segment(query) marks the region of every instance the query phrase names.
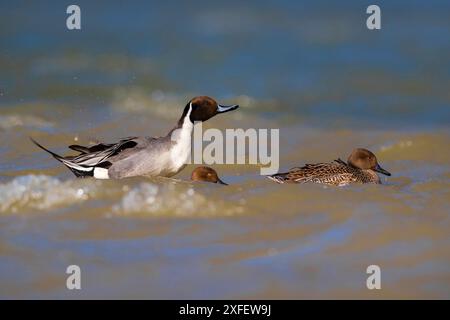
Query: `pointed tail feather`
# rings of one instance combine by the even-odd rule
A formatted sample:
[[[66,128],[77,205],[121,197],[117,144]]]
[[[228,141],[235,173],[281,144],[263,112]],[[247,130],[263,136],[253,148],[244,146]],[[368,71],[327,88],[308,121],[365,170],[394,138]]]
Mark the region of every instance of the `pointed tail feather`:
[[[33,139],[34,138],[29,137],[32,142],[37,146],[43,150],[47,152],[52,155],[55,159],[63,163],[64,163],[63,160],[64,158],[61,156],[57,154],[46,148]]]
[[[30,137],[30,140],[37,146],[50,154],[57,160],[62,163],[75,174],[76,178],[77,177],[93,176],[93,167],[84,167],[77,164],[57,154],[46,148]]]

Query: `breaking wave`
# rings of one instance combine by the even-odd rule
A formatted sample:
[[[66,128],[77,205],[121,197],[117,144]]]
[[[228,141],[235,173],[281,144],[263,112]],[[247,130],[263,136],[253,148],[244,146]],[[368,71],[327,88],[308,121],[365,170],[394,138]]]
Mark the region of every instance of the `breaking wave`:
[[[66,208],[76,204],[82,203],[85,210],[95,211],[96,205],[96,200],[104,200],[109,209],[103,211],[103,215],[109,218],[113,216],[144,216],[193,217],[224,216],[232,216],[244,212],[242,205],[227,201],[215,195],[213,189],[221,186],[206,187],[200,184],[194,185],[188,182],[172,180],[149,182],[136,182],[142,179],[124,181],[101,181],[90,179],[72,179],[65,181],[49,176],[32,174],[17,177],[10,181],[0,184],[0,214],[8,214],[29,213],[29,211],[48,211],[54,209]]]
[[[13,213],[26,210],[26,209],[45,210],[64,205],[69,205],[86,200],[96,192],[94,185],[82,185],[76,181],[62,181],[53,177],[42,175],[26,175],[14,178],[13,180],[4,184],[0,184],[0,213]]]
[[[167,120],[172,120],[178,118],[180,113],[180,109],[184,107],[187,98],[192,98],[193,94],[187,93],[184,95],[180,95],[160,90],[155,90],[150,93],[138,87],[130,87],[126,88],[120,88],[116,89],[111,103],[113,109],[120,112],[143,113],[150,113]],[[276,109],[276,102],[271,100],[258,100],[252,97],[244,95],[233,96],[229,103],[238,104],[242,108],[249,110],[258,108],[258,110],[265,109]],[[244,116],[238,113],[228,114],[235,119]]]
[[[242,213],[243,207],[225,203],[223,200],[215,199],[211,199],[205,194],[186,183],[181,184],[156,184],[144,182],[134,187],[125,194],[119,203],[113,206],[113,213],[121,215],[137,215],[166,216],[187,217],[194,216],[198,217],[217,216],[230,216]]]
[[[8,130],[13,129],[17,127],[28,127],[43,128],[52,127],[53,125],[52,123],[39,117],[31,115],[18,115],[12,114],[10,115],[6,115],[0,116],[0,130]]]

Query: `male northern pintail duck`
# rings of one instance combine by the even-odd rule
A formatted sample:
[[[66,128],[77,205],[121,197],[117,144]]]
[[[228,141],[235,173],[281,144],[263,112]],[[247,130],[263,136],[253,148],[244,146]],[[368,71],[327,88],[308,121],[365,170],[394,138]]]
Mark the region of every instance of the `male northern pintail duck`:
[[[198,167],[194,169],[191,175],[191,180],[194,181],[202,181],[207,182],[218,183],[223,185],[227,185],[227,183],[223,182],[218,176],[216,171],[215,170],[211,168],[206,166],[201,166],[203,167]]]
[[[389,176],[391,175],[388,171],[384,170],[378,163],[376,156],[370,150],[359,148],[353,151],[346,162],[340,159],[330,163],[306,164],[305,166],[293,168],[285,173],[280,173],[267,177],[279,183],[303,183],[310,182],[338,186],[342,186],[354,183],[366,183],[381,184],[381,181],[376,172]]]
[[[78,177],[93,177],[99,179],[116,179],[135,176],[159,176],[170,177],[176,174],[184,168],[191,152],[191,136],[195,122],[208,120],[218,114],[227,112],[237,109],[239,105],[224,106],[217,103],[214,99],[204,96],[194,98],[188,102],[176,126],[165,137],[130,137],[122,139],[116,143],[109,144],[101,143],[88,147],[77,145],[70,145],[70,149],[80,152],[80,155],[63,157],[47,149],[32,139],[37,146],[48,152],[57,160],[61,162],[67,167]]]

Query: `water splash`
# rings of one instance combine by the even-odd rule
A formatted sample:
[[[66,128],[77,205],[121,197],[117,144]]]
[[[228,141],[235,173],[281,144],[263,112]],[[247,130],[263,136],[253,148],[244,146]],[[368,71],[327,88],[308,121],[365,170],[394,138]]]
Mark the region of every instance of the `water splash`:
[[[190,186],[174,184],[156,184],[144,182],[133,188],[123,197],[119,203],[113,206],[113,213],[121,215],[137,215],[141,214],[145,216],[165,216],[188,217],[193,216],[197,217],[220,216],[230,216],[242,213],[243,209],[241,206],[229,205],[222,200],[210,199],[204,194]]]
[[[5,214],[21,212],[31,209],[38,210],[48,210],[59,206],[68,205],[84,201],[94,194],[96,190],[95,185],[86,185],[80,186],[78,181],[68,180],[70,181],[62,181],[53,177],[42,175],[27,175],[14,178],[13,180],[4,184],[0,184],[0,212]]]
[[[0,116],[0,129],[9,130],[13,129],[17,127],[25,127],[46,128],[54,126],[52,123],[39,117],[31,115],[20,115],[12,114],[10,115],[6,115]]]

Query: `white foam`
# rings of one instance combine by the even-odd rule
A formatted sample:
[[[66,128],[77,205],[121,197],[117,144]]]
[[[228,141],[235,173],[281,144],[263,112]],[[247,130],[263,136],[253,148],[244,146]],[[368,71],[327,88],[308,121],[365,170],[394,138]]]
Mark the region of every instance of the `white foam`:
[[[145,182],[133,188],[124,196],[120,202],[113,206],[113,213],[121,215],[131,215],[140,214],[148,216],[165,216],[188,217],[225,216],[229,216],[242,213],[242,207],[233,205],[226,204],[223,200],[217,200],[209,199],[206,195],[202,194],[191,186],[170,184],[156,184]]]
[[[143,182],[133,185],[123,185],[118,181],[103,182],[102,180],[90,179],[70,179],[63,181],[54,177],[42,175],[19,176],[8,182],[0,184],[0,214],[30,214],[38,211],[47,212],[54,209],[66,208],[76,204],[81,204],[81,208],[91,208],[95,200],[101,199],[110,205],[110,209],[105,212],[106,217],[121,216],[155,216],[178,217],[200,217],[231,216],[243,213],[243,204],[226,201],[222,198],[222,192],[218,196],[214,189],[223,187],[218,185],[213,186],[193,185],[187,182],[174,182],[167,179],[160,182]]]
[[[183,98],[177,95],[157,90],[150,94],[138,87],[133,87],[131,88],[120,88],[115,90],[112,105],[113,109],[120,112],[145,113],[150,113],[163,119],[172,120],[178,119],[186,102]]]
[[[18,115],[13,114],[9,115],[4,115],[0,116],[0,129],[7,130],[12,129],[16,127],[28,127],[45,128],[53,126],[51,122],[35,116],[29,115]]]
[[[95,185],[83,185],[78,181],[74,180],[62,181],[53,177],[42,175],[26,175],[17,177],[6,183],[0,185],[0,213],[13,213],[25,211],[28,209],[39,210],[47,210],[59,206],[68,205],[86,200],[92,195],[95,190]]]

